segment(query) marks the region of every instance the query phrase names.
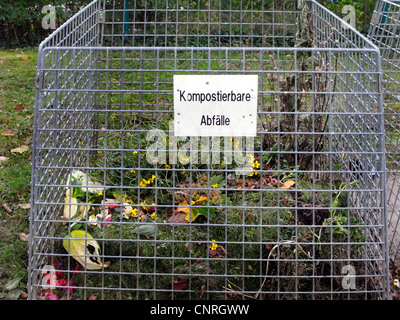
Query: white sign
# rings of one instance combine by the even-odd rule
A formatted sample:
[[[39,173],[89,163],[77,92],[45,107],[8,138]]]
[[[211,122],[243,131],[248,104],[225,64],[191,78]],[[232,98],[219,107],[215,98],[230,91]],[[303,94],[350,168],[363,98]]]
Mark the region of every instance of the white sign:
[[[174,127],[175,136],[185,137],[202,136],[223,136],[236,137],[241,136],[252,137],[256,136],[257,122],[257,117],[258,75],[174,75],[173,81],[174,87]]]

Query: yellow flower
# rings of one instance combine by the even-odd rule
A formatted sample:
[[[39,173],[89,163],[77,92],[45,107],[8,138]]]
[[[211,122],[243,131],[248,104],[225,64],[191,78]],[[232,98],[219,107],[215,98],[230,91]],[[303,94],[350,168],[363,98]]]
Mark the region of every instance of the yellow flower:
[[[260,168],[260,163],[257,161],[256,160],[253,164],[253,167],[256,168]]]
[[[155,219],[156,218],[155,213],[156,212],[154,212],[150,215],[152,219]]]
[[[150,210],[148,209],[150,208],[143,205],[147,205],[147,204],[145,200],[143,201],[142,202],[141,200],[140,205],[144,206],[142,209],[148,211],[146,210]]]
[[[139,152],[137,151],[133,151],[132,154],[135,155]]]
[[[145,179],[141,179],[140,183],[140,187],[146,187],[148,184],[147,180]]]
[[[99,191],[101,192],[97,193],[97,196],[102,196],[103,195],[103,191]]]
[[[212,184],[211,187],[214,188],[218,188],[218,183],[214,183],[216,184]]]
[[[165,169],[170,169],[172,167],[170,165],[166,164],[165,165]]]
[[[133,217],[137,217],[138,213],[138,209],[136,207],[134,210],[133,208],[130,212],[132,216]]]
[[[246,176],[249,177],[254,176],[260,174],[256,171],[255,171],[250,174]]]
[[[211,241],[210,250],[216,250],[219,246],[219,245],[215,243],[215,240],[213,240]]]
[[[136,171],[134,170],[130,170],[130,173],[136,173]]]

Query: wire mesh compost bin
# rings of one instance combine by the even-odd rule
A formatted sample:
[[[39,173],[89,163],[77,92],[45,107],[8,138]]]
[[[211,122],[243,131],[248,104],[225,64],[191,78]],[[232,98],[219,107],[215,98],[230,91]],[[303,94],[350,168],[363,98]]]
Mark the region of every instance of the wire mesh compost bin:
[[[387,188],[387,207],[389,226],[389,250],[392,261],[399,266],[400,232],[399,228],[400,218],[400,177],[399,173],[400,163],[400,127],[399,123],[400,115],[399,111],[400,107],[400,45],[399,41],[400,33],[400,2],[388,1],[378,1],[373,16],[369,32],[369,37],[381,49],[382,67],[384,74],[384,79],[383,83],[386,138]]]
[[[30,298],[109,299],[383,299],[387,296],[388,259],[385,208],[385,162],[380,59],[379,50],[371,42],[314,1],[191,1],[144,0],[140,1],[93,1],[40,45],[35,116],[29,282]]]

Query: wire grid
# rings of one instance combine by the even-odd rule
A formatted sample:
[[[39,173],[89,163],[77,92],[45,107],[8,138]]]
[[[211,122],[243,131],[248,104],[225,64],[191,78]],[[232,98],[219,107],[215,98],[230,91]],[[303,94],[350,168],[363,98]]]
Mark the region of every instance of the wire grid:
[[[307,15],[312,27],[308,47],[296,47],[296,18],[300,15],[294,1],[246,2],[225,2],[151,1],[133,1],[128,9],[122,1],[94,1],[43,43],[39,49],[38,82],[35,117],[29,279],[30,299],[42,299],[62,296],[75,299],[184,299],[381,299],[387,298],[388,259],[385,208],[385,169],[383,118],[380,88],[380,54],[375,46],[316,2],[308,1],[311,11]],[[258,74],[258,112],[257,137],[178,139],[173,135],[173,74],[223,75]],[[147,134],[159,128],[161,146],[158,151],[168,153],[167,162],[149,163],[147,156],[153,142]],[[237,176],[233,159],[237,153],[250,158],[252,167],[248,174]],[[82,230],[86,251],[72,253],[74,242],[72,230]],[[73,178],[78,175],[85,176],[78,187]],[[95,252],[92,240],[98,242],[100,252]],[[88,268],[90,262],[97,264],[97,269]]]
[[[399,120],[400,94],[400,48],[398,39],[400,35],[400,3],[395,1],[378,1],[373,15],[369,32],[369,38],[381,49],[382,65],[384,73],[384,79],[383,83],[386,138],[387,176],[387,190],[389,233],[389,240],[390,258],[398,265],[399,261],[400,237],[399,225],[400,217],[400,191],[399,187],[400,181],[399,171],[400,163],[400,146],[399,142],[400,132]]]

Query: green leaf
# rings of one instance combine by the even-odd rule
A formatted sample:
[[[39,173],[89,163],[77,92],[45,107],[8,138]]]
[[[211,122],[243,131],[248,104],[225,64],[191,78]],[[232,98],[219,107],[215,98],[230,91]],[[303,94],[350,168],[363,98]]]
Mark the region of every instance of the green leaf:
[[[218,184],[218,187],[223,187],[225,185],[225,181],[223,176],[215,176],[211,177],[210,185],[217,184]]]
[[[21,277],[19,278],[13,279],[7,282],[5,286],[5,289],[8,291],[10,291],[17,288],[20,282],[21,278],[22,279]]]
[[[145,224],[147,225],[142,225],[134,229],[134,232],[140,235],[151,237],[155,237],[157,229],[155,224]]]
[[[207,204],[202,204],[201,207],[193,209],[193,214],[196,218],[198,215],[202,215],[204,216],[209,220],[213,219],[215,216],[215,208],[209,207],[211,208],[207,208],[206,205]]]

